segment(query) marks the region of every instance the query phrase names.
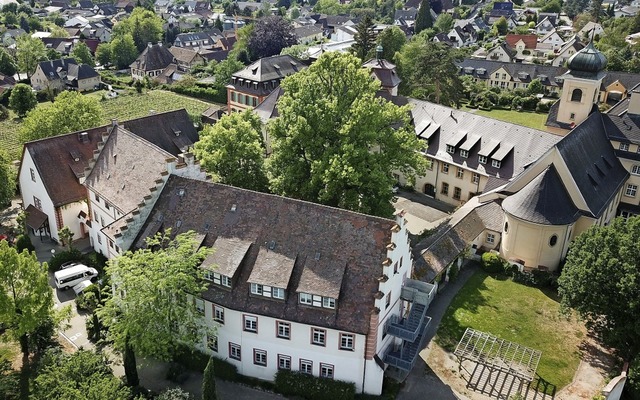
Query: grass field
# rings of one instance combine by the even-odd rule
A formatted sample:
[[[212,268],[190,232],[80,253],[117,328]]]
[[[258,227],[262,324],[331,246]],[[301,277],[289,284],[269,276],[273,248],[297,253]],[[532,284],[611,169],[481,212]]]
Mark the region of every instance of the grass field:
[[[478,272],[470,279],[453,300],[442,320],[436,336],[436,342],[449,351],[453,351],[467,327],[490,333],[501,338],[535,349],[540,350],[542,354],[537,373],[541,378],[555,386],[557,391],[571,382],[580,362],[578,346],[585,335],[584,326],[572,320],[568,320],[559,313],[559,304],[553,293],[519,284],[505,278],[497,279],[482,272]]]
[[[472,109],[463,107],[463,110],[479,115],[499,120],[521,125],[528,127],[545,131],[546,130],[545,123],[547,118],[547,114],[531,112],[508,110],[498,110],[486,111],[478,109]]]
[[[185,108],[192,118],[198,118],[201,113],[212,104],[199,100],[162,90],[155,90],[141,94],[131,91],[125,92],[115,99],[102,100],[103,91],[99,91],[86,95],[97,98],[103,110],[104,123],[109,123],[113,117],[121,121],[149,115],[150,110],[161,112]],[[10,117],[4,121],[0,121],[0,148],[5,149],[13,159],[20,159],[22,146],[18,139],[18,133],[21,125],[20,121],[12,111]],[[48,107],[52,103],[47,102],[38,104],[38,107]]]

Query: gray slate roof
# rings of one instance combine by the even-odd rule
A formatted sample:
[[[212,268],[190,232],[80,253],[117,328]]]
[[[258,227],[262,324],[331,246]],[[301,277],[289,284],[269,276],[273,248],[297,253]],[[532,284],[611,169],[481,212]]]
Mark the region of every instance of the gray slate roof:
[[[159,43],[160,44],[148,45],[146,48],[130,66],[132,68],[148,71],[160,70],[165,68],[174,61],[174,57],[168,49]]]
[[[579,211],[573,203],[554,166],[550,165],[546,169],[519,191],[505,199],[502,204],[503,209],[510,214],[516,217],[530,222],[547,225],[568,225],[576,221],[580,215]]]
[[[234,310],[307,324],[363,334],[368,334],[370,317],[374,310],[374,296],[378,290],[378,282],[373,278],[381,275],[394,221],[293,199],[241,189],[219,184],[188,179],[171,175],[140,232],[150,236],[160,229],[171,227],[173,235],[192,230],[198,233],[207,233],[202,246],[212,247],[219,237],[234,238],[252,243],[232,283],[234,289],[230,291],[212,285],[201,295],[204,299]],[[250,296],[249,282],[261,251],[272,241],[276,242],[271,252],[295,260],[286,288],[286,299],[282,301]],[[336,282],[337,277],[340,281],[339,286],[328,287],[339,293],[335,310],[299,305],[297,293],[306,287],[301,282],[311,283],[311,287],[327,288],[328,282]],[[144,247],[144,237],[137,237],[134,247]],[[317,253],[321,264],[311,266]],[[335,272],[340,268],[345,268],[339,277]],[[182,197],[177,196],[180,189],[184,190]],[[325,268],[331,269],[325,276]],[[162,225],[155,223],[161,219]]]
[[[520,82],[527,83],[534,79],[539,79],[543,85],[550,86],[562,86],[561,81],[557,81],[554,77],[559,77],[567,72],[567,68],[533,64],[511,63],[496,61],[466,58],[457,64],[461,69],[461,74],[466,75],[470,75],[477,78],[488,80],[492,78],[492,73],[503,67],[511,76],[514,82]],[[467,68],[469,72],[464,69]]]
[[[55,80],[60,79],[58,72],[58,70],[62,70],[66,71],[69,67],[70,64],[77,64],[74,58],[64,58],[60,59],[40,62],[38,65],[42,70],[47,79],[51,80]]]

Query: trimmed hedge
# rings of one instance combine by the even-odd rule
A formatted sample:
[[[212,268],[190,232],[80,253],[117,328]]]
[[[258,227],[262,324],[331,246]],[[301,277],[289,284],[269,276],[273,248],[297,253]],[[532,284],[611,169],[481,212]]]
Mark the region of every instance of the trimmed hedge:
[[[227,94],[226,90],[219,91],[215,89],[211,88],[207,88],[198,86],[184,87],[177,85],[167,86],[166,89],[176,93],[196,98],[210,101],[220,103],[226,104],[227,100]]]
[[[319,378],[306,374],[295,371],[281,370],[275,374],[275,391],[286,396],[299,396],[309,400],[350,400],[355,398],[355,383],[323,378]]]
[[[192,351],[186,347],[180,347],[174,356],[174,361],[181,364],[188,369],[200,372],[204,372],[210,356],[199,351]],[[215,376],[227,381],[240,381],[240,375],[238,374],[236,366],[228,362],[213,356]]]

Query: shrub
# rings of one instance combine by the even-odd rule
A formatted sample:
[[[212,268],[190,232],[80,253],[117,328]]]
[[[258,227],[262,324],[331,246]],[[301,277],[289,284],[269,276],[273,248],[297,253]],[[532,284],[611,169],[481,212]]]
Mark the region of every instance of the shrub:
[[[83,255],[82,259],[83,263],[90,267],[94,268],[102,275],[105,267],[108,260],[105,256],[99,253],[93,252],[87,255]]]
[[[536,112],[545,113],[549,111],[550,107],[550,103],[546,102],[539,102],[537,106],[536,107]]]
[[[489,273],[500,273],[504,271],[504,262],[497,254],[490,252],[485,252],[482,256],[482,266],[485,271]]]
[[[535,279],[532,273],[530,272],[521,272],[517,271],[513,273],[513,281],[519,283],[530,286],[535,286]]]
[[[354,383],[316,377],[295,371],[281,370],[275,374],[275,387],[276,391],[286,396],[299,396],[311,400],[349,400],[354,398],[355,394],[355,387]]]
[[[526,110],[535,111],[537,105],[539,101],[537,97],[533,96],[529,96],[522,99],[522,108]]]
[[[449,281],[453,282],[456,280],[459,273],[459,268],[456,261],[450,268],[448,273]]]
[[[60,252],[54,255],[51,259],[48,264],[49,270],[53,272],[59,270],[61,265],[67,262],[74,261],[78,262],[82,262],[84,257],[78,249],[72,248],[73,249]]]
[[[209,360],[209,356],[199,351],[193,351],[185,346],[178,349],[174,355],[174,361],[181,364],[188,369],[203,373]],[[240,376],[237,371],[237,369],[233,364],[213,356],[215,376],[224,380],[231,381],[238,381]]]
[[[96,302],[99,295],[99,289],[97,285],[93,284],[85,289],[81,294],[76,297],[75,301],[77,309],[82,310],[93,311]]]
[[[0,105],[0,121],[6,120],[9,116],[9,112],[7,108],[1,104]]]
[[[196,85],[189,87],[177,86],[173,85],[166,88],[170,91],[192,97],[219,103],[227,103],[226,94],[227,94],[225,90],[219,91],[213,88],[209,88],[201,87]]]
[[[21,235],[17,238],[16,243],[16,247],[18,251],[18,252],[22,252],[25,248],[26,249],[31,252],[35,251],[35,247],[32,243],[30,237],[27,235]]]

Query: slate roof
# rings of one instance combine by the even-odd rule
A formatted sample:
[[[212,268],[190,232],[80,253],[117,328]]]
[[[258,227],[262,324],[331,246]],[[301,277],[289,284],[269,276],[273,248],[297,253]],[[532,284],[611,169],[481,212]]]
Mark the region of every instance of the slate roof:
[[[86,64],[72,64],[68,66],[67,79],[71,78],[75,78],[76,80],[80,80],[93,78],[99,76],[98,72],[96,72],[94,68]]]
[[[394,16],[394,20],[398,20],[403,19],[406,21],[415,21],[417,14],[417,9],[411,9],[407,10],[396,10]]]
[[[192,147],[199,139],[198,133],[185,109],[156,114],[123,122],[121,126],[145,140],[151,143],[173,156],[176,157],[182,153],[187,149]]]
[[[136,208],[141,200],[149,194],[149,189],[156,186],[155,182],[167,168],[167,159],[173,158],[171,154],[130,132],[122,127],[117,126],[110,134],[94,166],[84,184],[107,200],[123,214],[127,213]]]
[[[514,82],[529,82],[534,79],[540,79],[541,83],[546,86],[562,86],[562,80],[556,80],[555,78],[560,76],[567,72],[567,68],[547,65],[516,63],[512,63],[497,61],[466,58],[456,64],[461,68],[461,74],[471,75],[480,79],[490,79],[493,72],[501,68],[505,69],[509,74]],[[473,71],[469,72],[465,71],[465,68],[473,68]]]
[[[253,111],[261,120],[265,124],[272,118],[278,117],[279,115],[277,108],[277,103],[280,97],[285,91],[279,86],[260,103]]]
[[[228,87],[250,93],[261,95],[268,95],[283,78],[298,72],[307,67],[301,61],[289,55],[279,55],[270,57],[263,58],[253,63],[232,75],[232,80]],[[259,83],[257,89],[252,83]]]
[[[546,225],[568,225],[576,221],[580,215],[579,211],[573,203],[555,167],[552,164],[520,190],[514,194],[506,198],[502,203],[503,209],[510,214],[518,218],[531,222]]]
[[[150,43],[145,49],[129,67],[145,71],[161,70],[165,68],[173,62],[174,57],[170,51],[160,43],[152,45]]]
[[[556,146],[589,208],[590,213],[597,218],[607,207],[613,196],[617,195],[619,189],[625,182],[629,174],[619,161],[606,135],[603,115],[596,109],[584,122],[580,124],[562,139]]]
[[[60,79],[58,72],[59,69],[66,71],[70,64],[77,64],[74,58],[63,58],[62,59],[47,61],[40,62],[38,65],[42,70],[47,79],[51,80],[55,80]]]
[[[294,31],[295,36],[299,39],[314,36],[321,34],[322,34],[323,30],[320,26],[314,25],[306,25],[308,26],[303,26],[295,28]]]
[[[505,181],[525,170],[526,166],[537,160],[549,149],[559,142],[562,137],[546,132],[473,114],[420,100],[408,99],[413,106],[411,111],[416,132],[419,138],[425,138],[425,134],[430,133],[426,155],[452,164],[465,166],[486,175]],[[468,158],[462,158],[458,150],[454,154],[446,153],[446,144],[457,135],[462,135],[466,133],[468,138],[474,135],[479,135],[481,140],[469,150]],[[489,159],[502,150],[513,147],[505,156],[499,168],[492,167],[490,160],[487,164],[480,164],[477,155],[492,146]],[[496,141],[500,143],[499,147],[494,146]]]
[[[232,278],[234,277],[252,243],[252,242],[236,238],[218,237],[213,244],[213,252],[209,254],[202,264],[203,267],[208,268],[222,275]]]
[[[378,282],[373,278],[382,274],[382,263],[386,256],[394,221],[278,196],[250,191],[219,184],[188,179],[171,175],[166,184],[134,245],[139,248],[144,245],[144,235],[152,235],[159,229],[172,227],[173,234],[194,230],[200,233],[208,232],[202,245],[212,247],[219,237],[232,238],[253,242],[238,272],[231,291],[212,285],[201,295],[204,299],[227,308],[307,324],[363,334],[368,334],[370,317],[374,310],[374,296],[378,289]],[[271,241],[276,245],[269,251],[295,261],[286,288],[286,299],[283,301],[251,296],[248,282],[253,274],[260,252],[264,254]],[[307,282],[310,288],[322,288],[337,277],[342,282],[332,288],[338,292],[335,310],[300,305],[296,293],[307,287],[300,282]],[[312,265],[316,258],[318,252],[320,265]],[[335,272],[342,266],[344,270],[341,276]],[[325,266],[332,270],[325,275]],[[178,195],[180,189],[184,190],[182,197]],[[154,223],[162,219],[162,226]]]
[[[396,66],[388,61],[383,59],[371,59],[363,64],[363,68],[370,68],[372,72],[381,83],[382,87],[389,88],[393,88],[400,84],[401,80],[398,75],[396,71]]]

